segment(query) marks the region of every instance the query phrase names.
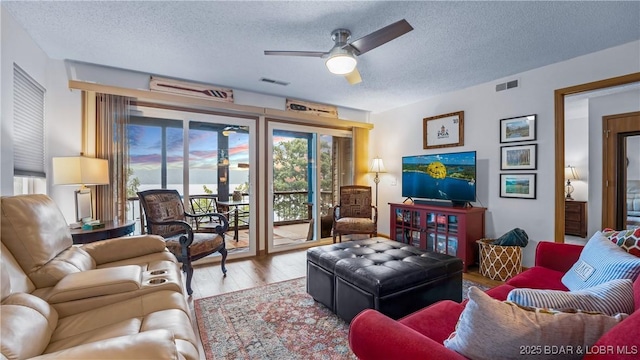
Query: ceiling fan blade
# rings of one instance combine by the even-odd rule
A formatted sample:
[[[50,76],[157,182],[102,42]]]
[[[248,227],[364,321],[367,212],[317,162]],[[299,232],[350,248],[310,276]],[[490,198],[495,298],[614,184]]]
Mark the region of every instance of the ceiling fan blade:
[[[345,46],[346,47],[351,47],[357,55],[361,55],[396,38],[401,36],[413,30],[413,27],[404,19],[375,31],[356,40]]]
[[[360,74],[357,68],[355,68],[351,73],[344,75],[346,80],[350,83],[348,84],[354,85],[359,83],[362,82],[362,79]]]
[[[290,56],[315,57],[320,57],[324,56],[328,54],[328,52],[303,51],[264,51],[264,55],[269,55]]]

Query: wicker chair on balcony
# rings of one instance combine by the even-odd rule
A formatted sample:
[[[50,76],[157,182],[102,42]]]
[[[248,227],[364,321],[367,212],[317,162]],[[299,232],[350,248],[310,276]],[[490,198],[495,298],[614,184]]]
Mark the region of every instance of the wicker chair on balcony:
[[[143,208],[146,220],[147,232],[151,234],[159,235],[165,238],[167,247],[183,265],[183,270],[186,274],[186,286],[188,295],[192,294],[191,282],[193,274],[192,262],[219,251],[222,257],[221,262],[222,271],[225,277],[227,271],[225,265],[227,254],[225,246],[225,233],[228,229],[228,220],[223,214],[215,213],[203,213],[195,215],[185,211],[183,202],[177,190],[161,189],[137,192]],[[195,231],[190,224],[192,220],[197,217],[215,218],[220,222],[212,231],[202,232]]]
[[[350,186],[340,186],[340,198],[339,205],[335,206],[333,212],[333,242],[336,243],[336,237],[338,237],[340,242],[342,241],[341,235],[354,234],[367,234],[371,237],[377,236],[377,219],[378,215],[377,208],[371,204],[372,194],[371,186],[363,186],[354,185]]]

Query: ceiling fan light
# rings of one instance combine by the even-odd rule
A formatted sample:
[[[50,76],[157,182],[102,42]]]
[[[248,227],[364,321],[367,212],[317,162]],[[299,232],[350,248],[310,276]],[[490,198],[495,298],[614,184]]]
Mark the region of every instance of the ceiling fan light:
[[[339,75],[343,75],[351,73],[355,68],[357,64],[357,60],[351,54],[347,53],[341,53],[330,56],[325,62],[326,66],[331,73]]]

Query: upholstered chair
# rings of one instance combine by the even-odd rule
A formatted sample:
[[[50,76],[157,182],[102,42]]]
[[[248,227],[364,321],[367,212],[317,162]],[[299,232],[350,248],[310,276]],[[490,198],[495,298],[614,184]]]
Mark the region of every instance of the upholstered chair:
[[[371,204],[372,196],[372,191],[370,186],[364,186],[353,185],[349,186],[344,186],[340,187],[340,196],[339,205],[335,206],[333,212],[333,242],[336,243],[336,236],[341,243],[341,236],[349,234],[367,234],[371,237],[377,236],[377,219],[378,215],[377,208]]]
[[[187,294],[192,295],[191,281],[193,274],[192,262],[219,251],[222,257],[221,262],[222,273],[226,276],[227,271],[225,265],[227,254],[225,246],[225,233],[228,229],[228,220],[224,215],[217,213],[201,213],[196,215],[186,212],[182,198],[176,190],[162,189],[156,189],[137,192],[145,214],[147,233],[159,235],[165,238],[167,247],[183,265],[183,270],[186,274]],[[196,232],[190,224],[197,217],[216,218],[219,223],[212,231]]]

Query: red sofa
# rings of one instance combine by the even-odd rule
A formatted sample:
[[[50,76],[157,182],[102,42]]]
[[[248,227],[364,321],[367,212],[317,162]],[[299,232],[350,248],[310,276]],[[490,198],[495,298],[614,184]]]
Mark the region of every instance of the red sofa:
[[[443,342],[454,330],[459,317],[465,307],[465,302],[461,303],[445,300],[434,304],[398,320],[394,320],[374,310],[366,310],[358,314],[350,323],[349,342],[352,350],[359,359],[427,359],[434,360],[466,359],[465,357],[444,347]],[[548,242],[540,242],[536,249],[535,266],[510,279],[504,284],[486,291],[494,299],[505,300],[509,292],[515,288],[528,288],[562,290],[569,290],[560,282],[563,276],[579,258],[583,246]],[[599,339],[595,346],[614,346],[609,348],[599,347],[583,358],[588,359],[633,359],[640,358],[640,287],[640,277],[634,283],[635,312]],[[637,349],[635,354],[621,355],[616,346],[626,346],[630,353]]]

